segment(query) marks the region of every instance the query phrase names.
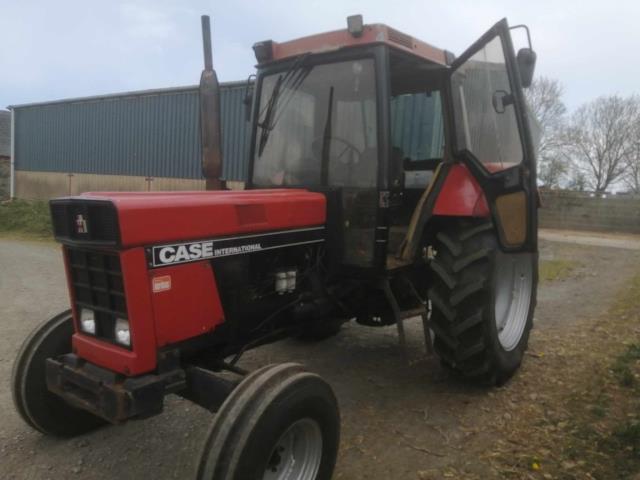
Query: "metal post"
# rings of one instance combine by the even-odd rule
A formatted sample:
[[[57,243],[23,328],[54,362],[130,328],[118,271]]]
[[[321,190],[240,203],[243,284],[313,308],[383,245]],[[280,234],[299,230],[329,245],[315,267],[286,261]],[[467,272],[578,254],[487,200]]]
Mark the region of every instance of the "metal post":
[[[11,157],[10,158],[10,199],[15,199],[15,109],[11,107],[11,122],[10,126],[11,130],[10,136],[11,140],[10,153]]]

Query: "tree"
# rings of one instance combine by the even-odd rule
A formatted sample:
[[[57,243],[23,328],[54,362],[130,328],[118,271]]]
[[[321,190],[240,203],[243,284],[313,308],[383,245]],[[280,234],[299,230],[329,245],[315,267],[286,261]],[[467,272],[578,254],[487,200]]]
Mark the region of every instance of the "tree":
[[[577,170],[583,173],[589,188],[598,193],[604,193],[610,185],[623,178],[629,168],[628,158],[633,148],[635,133],[640,116],[640,103],[638,97],[633,96],[626,98],[615,95],[601,97],[580,107],[571,117],[566,135],[569,154]]]
[[[562,100],[563,88],[558,80],[539,76],[525,92],[530,111],[537,125],[538,135],[538,178],[543,185],[552,188],[557,188],[568,172],[568,167],[566,157],[563,153],[564,142],[565,138],[564,131],[566,111],[566,107]]]
[[[635,134],[635,139],[629,152],[627,158],[627,171],[623,180],[626,187],[634,194],[640,195],[640,124],[639,124]]]
[[[567,185],[568,189],[577,191],[582,192],[586,190],[587,183],[585,175],[580,171],[573,170]]]

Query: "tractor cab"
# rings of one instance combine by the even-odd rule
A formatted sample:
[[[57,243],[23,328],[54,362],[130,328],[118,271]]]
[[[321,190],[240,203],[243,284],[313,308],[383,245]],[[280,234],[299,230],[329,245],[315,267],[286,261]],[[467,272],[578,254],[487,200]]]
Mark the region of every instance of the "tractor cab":
[[[533,203],[530,199],[535,189],[533,159],[521,88],[530,83],[535,55],[529,48],[514,54],[506,19],[498,23],[456,61],[453,55],[384,25],[363,25],[361,15],[348,18],[348,28],[282,43],[267,41],[254,44],[258,67],[253,103],[249,188],[302,187],[327,194],[329,230],[333,230],[331,254],[343,266],[389,269],[412,262],[428,223],[438,216],[495,216],[505,249],[526,250],[535,249]]]

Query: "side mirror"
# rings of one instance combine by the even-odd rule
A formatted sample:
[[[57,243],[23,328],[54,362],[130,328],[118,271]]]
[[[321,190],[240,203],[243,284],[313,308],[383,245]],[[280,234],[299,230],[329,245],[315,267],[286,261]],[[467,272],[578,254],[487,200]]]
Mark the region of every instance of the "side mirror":
[[[521,48],[517,54],[517,62],[522,88],[528,88],[532,84],[534,73],[537,56],[535,52],[530,48]]]

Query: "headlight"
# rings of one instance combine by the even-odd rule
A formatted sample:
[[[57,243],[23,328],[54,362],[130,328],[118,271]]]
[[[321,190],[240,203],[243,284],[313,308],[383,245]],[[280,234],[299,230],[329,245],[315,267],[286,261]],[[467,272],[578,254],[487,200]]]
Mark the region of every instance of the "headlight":
[[[115,338],[116,342],[125,346],[129,347],[131,343],[130,331],[129,324],[128,320],[117,317],[115,325]]]
[[[83,332],[94,335],[96,332],[95,314],[91,309],[81,308],[80,313],[80,328]]]

